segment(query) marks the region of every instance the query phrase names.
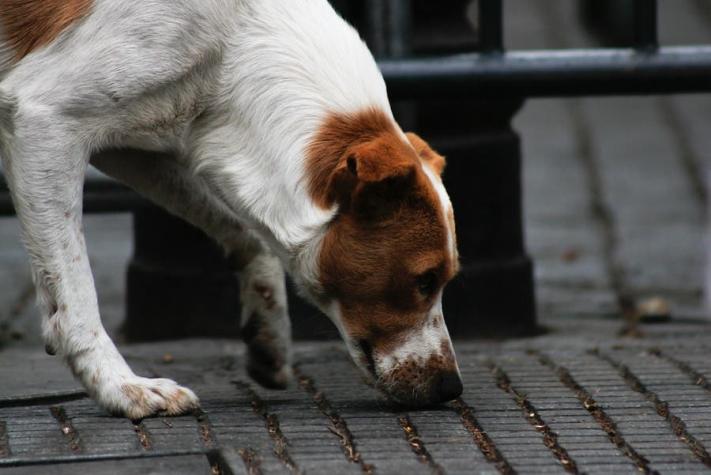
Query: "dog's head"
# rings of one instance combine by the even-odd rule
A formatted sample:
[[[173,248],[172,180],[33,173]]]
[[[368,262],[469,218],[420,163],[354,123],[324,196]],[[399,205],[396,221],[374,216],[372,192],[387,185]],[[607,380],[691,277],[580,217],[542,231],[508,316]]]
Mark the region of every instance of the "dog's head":
[[[440,178],[445,160],[415,134],[403,134],[390,118],[381,112],[370,110],[355,115],[334,115],[327,120],[310,149],[311,194],[322,207],[337,206],[338,210],[320,244],[317,260],[317,276],[321,289],[321,305],[338,327],[355,362],[376,385],[394,401],[413,406],[432,404],[457,398],[463,389],[450,338],[444,321],[441,303],[443,288],[459,269],[452,207]]]

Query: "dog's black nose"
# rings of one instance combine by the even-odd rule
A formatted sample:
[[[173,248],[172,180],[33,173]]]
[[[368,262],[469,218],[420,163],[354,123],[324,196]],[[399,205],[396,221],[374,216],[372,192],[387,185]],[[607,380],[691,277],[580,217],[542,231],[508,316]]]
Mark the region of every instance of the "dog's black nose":
[[[438,374],[433,382],[432,389],[433,402],[445,402],[450,401],[460,396],[463,391],[463,384],[458,374],[452,371]]]

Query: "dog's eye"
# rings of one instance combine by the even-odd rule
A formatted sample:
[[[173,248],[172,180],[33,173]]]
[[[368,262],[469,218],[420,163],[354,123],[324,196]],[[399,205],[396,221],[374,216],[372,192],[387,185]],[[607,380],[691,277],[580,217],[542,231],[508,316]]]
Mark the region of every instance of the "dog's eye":
[[[417,289],[420,294],[425,297],[430,297],[435,291],[437,287],[437,276],[434,271],[429,271],[417,277]]]

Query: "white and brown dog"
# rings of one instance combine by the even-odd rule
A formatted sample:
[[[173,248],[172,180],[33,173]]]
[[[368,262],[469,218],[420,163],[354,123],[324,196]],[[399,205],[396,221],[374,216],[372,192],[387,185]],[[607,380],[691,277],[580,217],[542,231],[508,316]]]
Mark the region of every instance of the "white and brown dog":
[[[393,119],[381,73],[359,35],[322,0],[4,0],[0,5],[0,154],[32,265],[48,351],[60,354],[88,391],[105,409],[136,419],[155,413],[179,414],[199,405],[195,394],[170,380],[142,378],[132,372],[103,328],[82,229],[82,184],[89,162],[215,238],[239,264],[243,308],[242,323],[249,350],[248,368],[255,379],[268,386],[285,386],[291,377],[291,347],[283,269],[289,272],[305,297],[318,306],[336,324],[356,364],[393,400],[410,405],[430,404],[457,398],[463,388],[441,307],[442,288],[458,269],[452,206],[439,177],[445,161],[417,136],[403,133]],[[157,153],[138,155],[114,152],[129,147]]]

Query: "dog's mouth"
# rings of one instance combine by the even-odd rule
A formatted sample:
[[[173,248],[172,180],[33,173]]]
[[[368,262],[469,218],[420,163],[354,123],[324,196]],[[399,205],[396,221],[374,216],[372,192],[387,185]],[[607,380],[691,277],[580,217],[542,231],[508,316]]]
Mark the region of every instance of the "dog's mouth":
[[[354,346],[358,352],[357,356],[364,370],[361,374],[367,384],[368,384],[378,391],[384,397],[387,404],[395,409],[414,409],[423,407],[428,405],[424,394],[420,394],[421,390],[410,388],[404,388],[390,377],[385,375],[379,377],[375,361],[373,347],[368,341],[363,339],[353,341]]]
[[[392,406],[404,409],[414,409],[435,406],[453,400],[461,394],[463,388],[460,377],[457,372],[453,370],[445,371],[441,370],[434,372],[417,366],[404,364],[387,373],[379,374],[376,365],[373,346],[365,339],[351,340],[360,367],[365,370],[361,372],[366,382],[378,390]]]

